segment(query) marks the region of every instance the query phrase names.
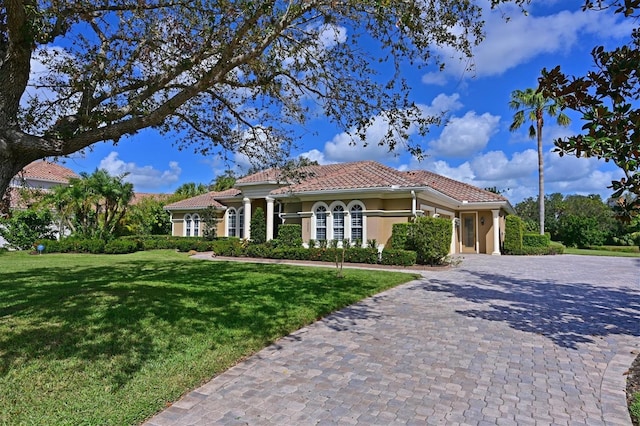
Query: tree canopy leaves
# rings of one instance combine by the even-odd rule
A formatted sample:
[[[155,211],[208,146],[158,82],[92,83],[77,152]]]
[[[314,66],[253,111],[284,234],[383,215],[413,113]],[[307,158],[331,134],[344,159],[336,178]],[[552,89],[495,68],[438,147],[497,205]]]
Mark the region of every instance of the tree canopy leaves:
[[[428,117],[409,97],[409,86],[401,73],[402,66],[440,64],[442,58],[432,56],[435,46],[448,46],[466,57],[483,37],[481,7],[467,0],[413,0],[391,1],[369,0],[85,0],[6,0],[0,4],[0,194],[4,192],[11,178],[26,164],[42,157],[68,155],[100,141],[114,141],[147,127],[182,136],[182,144],[205,154],[231,152],[244,154],[259,164],[267,164],[275,158],[285,158],[289,147],[309,119],[321,114],[363,143],[404,144],[414,153],[420,154],[419,144],[406,143],[410,126],[424,134],[435,117]],[[378,141],[364,141],[366,128],[374,117],[383,116],[389,127],[385,137]],[[523,4],[528,0],[491,0],[492,7],[504,2]],[[30,74],[33,62],[45,70],[36,76]]]

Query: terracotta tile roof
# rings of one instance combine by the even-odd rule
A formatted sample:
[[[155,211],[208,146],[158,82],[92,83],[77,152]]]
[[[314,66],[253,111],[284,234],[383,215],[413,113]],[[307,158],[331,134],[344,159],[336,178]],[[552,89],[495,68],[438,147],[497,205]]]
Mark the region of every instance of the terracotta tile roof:
[[[71,170],[58,164],[42,160],[31,163],[24,167],[23,171],[17,176],[26,179],[40,180],[43,181],[61,183],[67,183],[70,178],[78,178],[79,176]]]
[[[459,201],[478,202],[498,202],[507,201],[507,199],[501,195],[476,187],[472,185],[448,178],[426,170],[404,171],[405,175],[419,186],[428,186],[437,191],[443,194]]]
[[[298,176],[290,176],[277,169],[272,168],[249,175],[239,179],[236,181],[236,185],[242,186],[243,185],[255,183],[267,183],[269,182],[284,183],[291,180],[296,180]],[[343,169],[353,163],[336,163],[338,164],[304,166],[295,171],[302,177],[306,176],[307,178],[314,177],[319,177],[334,173]]]
[[[213,191],[166,205],[165,210],[203,209],[212,206],[219,209],[225,209],[224,205],[217,200],[222,199],[226,199],[231,198],[240,194],[240,190],[233,188],[228,190],[217,192]]]
[[[289,192],[298,193],[304,192],[355,189],[387,188],[395,187],[400,188],[417,187],[415,183],[401,172],[373,161],[363,161],[359,162],[345,163],[327,166],[319,166],[315,175],[299,183],[274,190],[272,194],[281,194]]]

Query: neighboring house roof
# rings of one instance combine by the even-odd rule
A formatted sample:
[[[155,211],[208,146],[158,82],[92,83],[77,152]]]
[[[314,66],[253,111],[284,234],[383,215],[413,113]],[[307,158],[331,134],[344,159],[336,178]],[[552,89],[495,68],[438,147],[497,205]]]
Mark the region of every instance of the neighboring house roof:
[[[404,172],[407,177],[412,180],[419,186],[427,186],[451,198],[461,201],[465,201],[473,203],[478,202],[495,202],[508,201],[504,196],[476,187],[472,185],[448,178],[426,170],[417,170]]]
[[[225,191],[214,191],[203,194],[166,205],[165,210],[177,210],[200,209],[204,209],[211,206],[218,209],[226,209],[226,207],[217,200],[222,199],[227,199],[238,195],[242,192],[237,189],[233,188]]]
[[[61,165],[43,160],[39,161],[36,161],[24,167],[24,169],[18,174],[18,178],[51,182],[66,184],[70,178],[78,178],[79,176],[73,171]]]
[[[154,193],[149,193],[135,192],[132,199],[129,204],[131,205],[135,205],[139,203],[145,199],[153,199],[159,201],[165,201],[172,194]]]

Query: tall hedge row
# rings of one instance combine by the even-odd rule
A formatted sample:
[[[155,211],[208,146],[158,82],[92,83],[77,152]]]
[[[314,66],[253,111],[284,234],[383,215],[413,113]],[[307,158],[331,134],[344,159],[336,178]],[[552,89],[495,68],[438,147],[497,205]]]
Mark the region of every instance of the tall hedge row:
[[[505,229],[504,250],[505,254],[518,254],[522,253],[523,246],[524,224],[521,218],[515,215],[510,215],[505,218]]]
[[[417,263],[422,264],[436,265],[443,264],[449,254],[451,241],[452,229],[452,223],[449,219],[429,217],[420,217],[410,226],[408,234],[408,242],[409,248],[417,253]]]

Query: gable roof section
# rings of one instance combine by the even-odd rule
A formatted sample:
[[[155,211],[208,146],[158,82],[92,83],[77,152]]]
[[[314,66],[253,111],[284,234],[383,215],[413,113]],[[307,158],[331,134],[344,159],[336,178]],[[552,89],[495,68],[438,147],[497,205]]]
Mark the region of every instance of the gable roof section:
[[[476,187],[472,185],[448,178],[426,170],[417,170],[413,171],[402,172],[409,178],[414,181],[417,186],[427,186],[449,197],[462,202],[465,201],[473,203],[478,202],[504,202],[509,201],[501,195]]]
[[[292,180],[294,180],[298,177],[288,175],[284,172],[278,169],[270,168],[241,178],[236,181],[236,185],[240,186],[252,184],[277,183],[285,185]],[[337,172],[354,163],[335,163],[337,164],[304,166],[296,170],[295,173],[306,179],[308,179],[320,177]]]
[[[200,209],[204,209],[211,206],[217,209],[227,209],[224,205],[217,200],[222,199],[226,199],[234,197],[241,193],[241,191],[237,189],[233,188],[223,191],[213,191],[166,205],[164,210],[177,210]]]
[[[315,174],[299,183],[274,190],[271,194],[299,193],[321,191],[385,188],[412,188],[417,186],[414,181],[406,177],[403,173],[374,161],[362,161],[358,162],[345,163],[328,166],[319,166]]]
[[[66,184],[70,178],[77,178],[80,176],[71,170],[61,165],[43,160],[39,161],[35,161],[24,167],[23,171],[17,176],[19,178],[36,180]]]

